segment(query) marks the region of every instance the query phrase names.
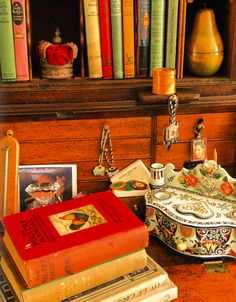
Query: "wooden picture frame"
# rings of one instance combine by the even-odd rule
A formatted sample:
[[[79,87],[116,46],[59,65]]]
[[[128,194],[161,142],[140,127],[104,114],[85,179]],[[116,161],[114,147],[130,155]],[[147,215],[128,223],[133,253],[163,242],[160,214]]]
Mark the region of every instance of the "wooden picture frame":
[[[56,165],[25,165],[19,166],[19,187],[20,209],[22,211],[39,207],[63,201],[70,199],[77,194],[77,166],[74,164],[60,164]]]

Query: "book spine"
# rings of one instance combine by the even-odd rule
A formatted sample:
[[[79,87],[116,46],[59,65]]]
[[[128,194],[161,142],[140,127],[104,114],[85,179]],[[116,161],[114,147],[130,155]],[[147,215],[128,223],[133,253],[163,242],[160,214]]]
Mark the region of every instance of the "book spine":
[[[111,20],[112,40],[113,62],[113,67],[114,79],[122,79],[124,78],[123,57],[123,43],[122,38],[123,40],[122,29],[122,0],[110,0],[111,16]]]
[[[15,81],[16,79],[15,53],[14,49],[13,28],[11,4],[11,0],[0,0],[0,56],[1,70],[2,80],[5,81]]]
[[[167,21],[167,26],[166,47],[166,67],[173,68],[177,67],[176,66],[176,54],[177,34],[178,13],[178,6],[179,0],[168,0]]]
[[[167,282],[161,286],[159,287],[153,287],[153,289],[152,290],[147,292],[142,296],[141,295],[142,300],[141,301],[144,302],[155,302],[153,301],[164,302],[171,301],[177,298],[178,296],[178,290],[176,285],[169,279],[167,279]],[[140,302],[140,300],[139,298],[132,300],[132,302]]]
[[[63,302],[88,302],[92,301],[107,302],[111,302],[132,301],[136,302],[143,301],[143,298],[149,297],[153,294],[160,290],[171,286],[172,284],[169,278],[167,273],[156,263],[150,262],[150,258],[148,255],[147,264],[143,269],[125,275],[121,278],[115,280],[111,280],[100,287],[96,287],[84,293],[79,294],[64,300]]]
[[[147,264],[147,255],[144,249],[115,259],[113,261],[109,261],[83,271],[79,273],[70,275],[60,279],[42,285],[31,289],[25,289],[9,259],[1,250],[1,266],[20,302],[53,302],[62,300],[105,283],[134,271],[141,269]]]
[[[137,75],[139,78],[143,78],[148,77],[149,73],[150,51],[150,8],[151,8],[149,0],[137,0],[137,17],[138,15],[137,25]]]
[[[144,225],[134,229],[132,228],[125,232],[116,233],[110,236],[99,239],[99,247],[94,251],[94,242],[90,243],[85,243],[79,246],[75,246],[69,250],[65,249],[58,252],[56,258],[54,253],[46,256],[34,259],[25,263],[26,268],[26,272],[25,276],[22,275],[25,284],[29,289],[35,286],[46,282],[51,281],[66,275],[76,273],[105,261],[111,260],[117,257],[142,249],[148,245],[148,236],[147,227]],[[113,242],[117,242],[114,246]],[[103,252],[107,250],[107,254]],[[58,263],[60,260],[60,266]]]
[[[99,12],[100,28],[101,42],[102,62],[103,78],[105,79],[109,79],[113,78],[113,71],[112,52],[112,48],[111,31],[110,10],[110,0],[100,0],[99,3]]]
[[[163,67],[164,63],[164,42],[165,20],[165,0],[153,0],[151,6],[151,23],[150,44],[150,77],[152,77],[152,72],[153,68],[159,67]]]
[[[134,1],[132,0],[123,0],[122,4],[123,24],[123,40],[124,62],[124,78],[131,78],[135,77],[135,62],[134,41]]]
[[[0,268],[0,301],[3,302],[16,302],[16,298],[9,281],[5,275],[1,267]]]
[[[123,290],[118,293],[114,293],[114,294],[106,298],[101,300],[101,302],[111,302],[130,301],[134,301],[136,302],[143,301],[143,295],[150,295],[159,289],[169,280],[167,274],[163,274],[149,279],[144,280],[143,282],[130,287]],[[155,301],[157,300],[152,300]]]
[[[86,32],[87,52],[88,61],[89,77],[92,78],[101,78],[103,74],[102,73],[102,64],[101,47],[100,34],[99,17],[99,13],[98,0],[84,0],[84,5],[85,27]]]
[[[12,10],[13,26],[14,40],[15,50],[16,72],[16,80],[19,81],[28,81],[29,79],[29,73],[28,56],[27,43],[26,24],[25,1],[26,0],[12,0]]]

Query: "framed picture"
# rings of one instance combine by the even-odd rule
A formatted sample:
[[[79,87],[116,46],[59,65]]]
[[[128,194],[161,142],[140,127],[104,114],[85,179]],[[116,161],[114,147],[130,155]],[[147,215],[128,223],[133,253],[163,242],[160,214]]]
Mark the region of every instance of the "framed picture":
[[[207,158],[207,142],[206,138],[196,138],[191,141],[191,147],[192,161],[205,161]]]
[[[64,165],[25,165],[19,167],[19,179],[20,207],[21,211],[38,207],[44,206],[55,203],[71,199],[71,198],[77,194],[77,168],[75,164],[70,165],[66,164]]]

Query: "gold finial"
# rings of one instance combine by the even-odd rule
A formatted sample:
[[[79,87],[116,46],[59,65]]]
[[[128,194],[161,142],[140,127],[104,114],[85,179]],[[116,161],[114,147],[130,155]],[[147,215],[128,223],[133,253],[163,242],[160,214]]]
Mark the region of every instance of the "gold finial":
[[[55,35],[52,40],[52,42],[56,44],[60,44],[62,41],[61,37],[60,36],[60,31],[58,27],[57,28],[55,32]]]
[[[6,135],[10,137],[14,136],[14,134],[13,130],[8,130],[6,133]]]

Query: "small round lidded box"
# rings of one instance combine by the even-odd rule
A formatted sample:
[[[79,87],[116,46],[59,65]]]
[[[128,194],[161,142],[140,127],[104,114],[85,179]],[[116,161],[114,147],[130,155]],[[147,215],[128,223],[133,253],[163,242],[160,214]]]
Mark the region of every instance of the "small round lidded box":
[[[77,45],[72,42],[62,43],[62,40],[60,36],[60,31],[58,27],[52,40],[52,43],[44,40],[39,41],[37,48],[37,51],[40,62],[41,68],[41,74],[42,78],[51,79],[62,79],[71,78],[73,75],[73,63],[78,54],[78,49]]]

